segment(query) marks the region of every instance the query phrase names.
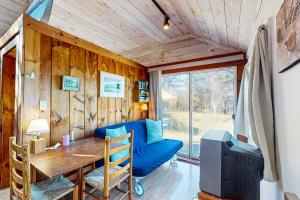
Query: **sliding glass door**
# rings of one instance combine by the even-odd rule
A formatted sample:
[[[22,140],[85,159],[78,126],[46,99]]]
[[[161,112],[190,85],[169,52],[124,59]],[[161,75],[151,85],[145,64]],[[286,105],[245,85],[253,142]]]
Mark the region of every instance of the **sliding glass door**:
[[[233,129],[233,123],[232,116],[236,103],[236,67],[228,67],[226,68],[211,69],[187,73],[164,75],[163,78],[162,92],[163,102],[162,108],[163,112],[163,124],[165,137],[168,138],[181,140],[184,142],[184,146],[179,153],[185,156],[195,158],[199,157],[200,153],[200,141],[203,135],[212,129],[217,130],[226,130],[232,133]]]

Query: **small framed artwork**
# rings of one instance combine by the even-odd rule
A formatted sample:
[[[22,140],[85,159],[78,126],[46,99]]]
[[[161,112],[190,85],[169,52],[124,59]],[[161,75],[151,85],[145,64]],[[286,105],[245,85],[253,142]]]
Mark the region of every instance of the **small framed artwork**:
[[[100,97],[109,97],[120,98],[124,98],[125,94],[124,95],[125,87],[125,78],[122,76],[121,76],[114,74],[105,72],[101,72],[100,75]]]
[[[76,77],[68,76],[63,76],[62,81],[62,88],[63,90],[76,91],[80,91],[80,78]]]

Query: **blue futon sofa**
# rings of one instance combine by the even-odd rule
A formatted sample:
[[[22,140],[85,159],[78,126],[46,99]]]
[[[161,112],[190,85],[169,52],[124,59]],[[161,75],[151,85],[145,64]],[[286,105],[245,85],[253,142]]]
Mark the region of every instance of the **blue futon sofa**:
[[[145,120],[140,120],[138,121],[130,122],[121,124],[113,125],[96,129],[94,134],[96,138],[97,137],[105,138],[106,134],[106,128],[111,128],[111,129],[120,127],[125,125],[127,132],[134,130],[133,161],[133,177],[143,177],[147,175],[160,166],[171,159],[183,145],[182,141],[166,139],[162,141],[151,144],[147,144],[147,135],[146,124]],[[138,191],[135,192],[141,195]]]

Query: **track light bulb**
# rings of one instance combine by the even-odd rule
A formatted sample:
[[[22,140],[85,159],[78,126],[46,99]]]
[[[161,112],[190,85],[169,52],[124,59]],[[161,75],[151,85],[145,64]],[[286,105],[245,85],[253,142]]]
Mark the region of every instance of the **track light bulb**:
[[[165,17],[164,23],[163,26],[164,31],[165,30],[169,29],[170,25],[169,24],[169,18]]]

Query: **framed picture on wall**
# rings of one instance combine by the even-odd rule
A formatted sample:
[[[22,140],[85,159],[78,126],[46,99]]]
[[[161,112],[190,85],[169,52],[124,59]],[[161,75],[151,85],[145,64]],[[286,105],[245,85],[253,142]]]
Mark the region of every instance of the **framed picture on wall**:
[[[63,76],[62,79],[62,88],[63,90],[76,91],[80,91],[80,78],[76,77],[68,76]]]
[[[124,98],[125,96],[125,78],[122,76],[121,76],[114,74],[105,72],[101,72],[100,75],[100,97],[105,97]]]
[[[300,5],[299,1],[284,0],[283,4],[278,13],[276,18],[277,36],[277,60],[278,72],[283,72],[297,65],[300,61],[300,14],[299,9],[300,11]]]

